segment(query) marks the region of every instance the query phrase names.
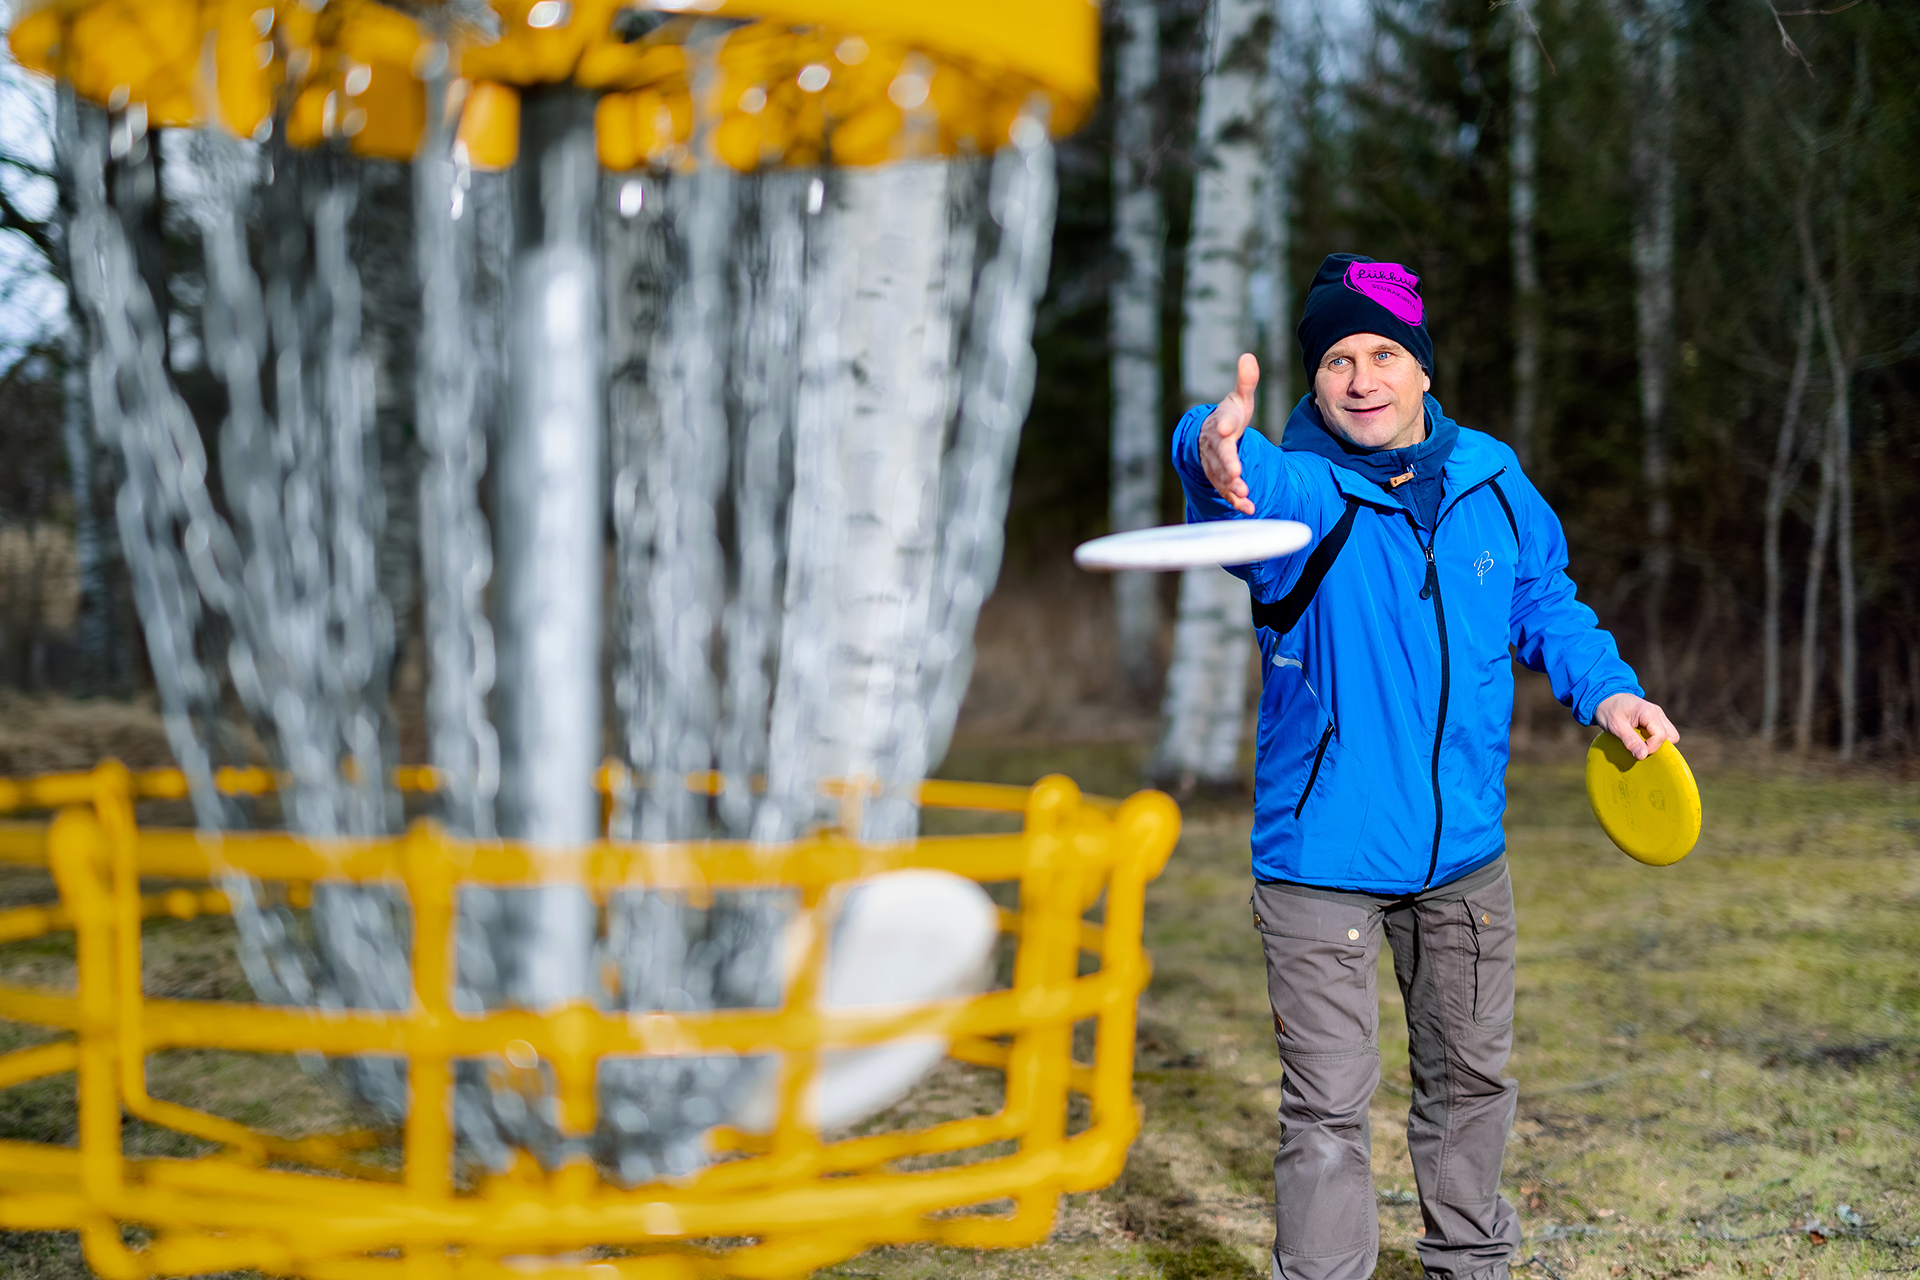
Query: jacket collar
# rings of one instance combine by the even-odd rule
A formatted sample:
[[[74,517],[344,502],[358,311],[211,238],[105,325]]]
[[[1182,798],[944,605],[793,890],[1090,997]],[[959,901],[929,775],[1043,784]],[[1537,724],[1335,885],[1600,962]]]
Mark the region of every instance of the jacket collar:
[[[1424,398],[1429,421],[1435,425],[1429,436],[1430,442],[1442,425],[1458,432],[1442,471],[1445,482],[1444,510],[1457,497],[1500,474],[1507,466],[1492,438],[1469,428],[1455,426],[1435,397],[1429,394]],[[1317,438],[1328,434],[1310,394],[1296,405],[1283,436],[1282,447],[1327,457],[1329,450],[1318,446]],[[1394,496],[1373,479],[1329,459],[1329,471],[1342,494],[1396,514],[1406,510]],[[1300,448],[1309,443],[1316,447]]]

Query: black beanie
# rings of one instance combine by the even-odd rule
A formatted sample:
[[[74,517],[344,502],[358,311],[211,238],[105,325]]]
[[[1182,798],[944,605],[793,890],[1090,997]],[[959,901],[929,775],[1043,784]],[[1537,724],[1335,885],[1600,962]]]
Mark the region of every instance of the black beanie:
[[[1297,334],[1310,389],[1323,354],[1339,340],[1357,333],[1373,333],[1396,340],[1408,350],[1431,377],[1433,366],[1432,343],[1424,323],[1424,305],[1418,291],[1419,277],[1401,265],[1352,254],[1331,254],[1324,260],[1309,288]]]

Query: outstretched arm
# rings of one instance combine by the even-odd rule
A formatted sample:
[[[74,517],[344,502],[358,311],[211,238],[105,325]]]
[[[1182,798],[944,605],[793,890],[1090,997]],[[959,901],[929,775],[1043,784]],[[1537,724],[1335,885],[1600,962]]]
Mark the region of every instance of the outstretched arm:
[[[1511,615],[1511,641],[1524,665],[1548,675],[1556,696],[1583,723],[1595,725],[1617,736],[1636,759],[1643,759],[1680,735],[1662,709],[1646,699],[1632,669],[1620,658],[1612,636],[1600,626],[1592,610],[1578,601],[1567,568],[1567,545],[1559,520],[1527,479],[1514,469],[1503,491],[1511,493],[1520,545]]]
[[[1305,518],[1300,509],[1304,496],[1297,471],[1298,457],[1283,451],[1257,431],[1250,431],[1260,370],[1252,355],[1241,355],[1234,390],[1217,405],[1201,405],[1190,410],[1176,426],[1172,441],[1172,461],[1187,499],[1187,520],[1206,521],[1244,517]]]

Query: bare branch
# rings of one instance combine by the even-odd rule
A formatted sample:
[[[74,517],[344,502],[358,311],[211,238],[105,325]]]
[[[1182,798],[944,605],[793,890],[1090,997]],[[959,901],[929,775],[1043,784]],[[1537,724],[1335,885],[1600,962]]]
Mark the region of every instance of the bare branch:
[[[1782,12],[1776,11],[1778,17],[1797,16],[1830,16],[1843,12],[1858,5],[1863,0],[1849,0],[1849,3],[1830,9],[1807,9]]]
[[[1490,7],[1496,10],[1509,4],[1516,4],[1526,23],[1527,30],[1532,36],[1548,66],[1551,74],[1557,77],[1557,67],[1545,45],[1539,28],[1525,0],[1492,0]]]
[[[1771,0],[1766,0],[1769,11],[1773,17],[1780,35],[1783,49],[1792,57],[1800,61],[1808,72],[1810,79],[1815,78],[1814,72],[1809,61],[1787,32],[1782,20],[1783,16]]]

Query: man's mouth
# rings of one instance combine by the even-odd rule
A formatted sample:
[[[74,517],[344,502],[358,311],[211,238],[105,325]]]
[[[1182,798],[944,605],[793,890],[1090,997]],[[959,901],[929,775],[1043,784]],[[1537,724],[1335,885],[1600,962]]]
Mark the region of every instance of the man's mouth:
[[[1382,412],[1391,407],[1390,403],[1366,407],[1347,407],[1346,412],[1355,416],[1366,416]]]

